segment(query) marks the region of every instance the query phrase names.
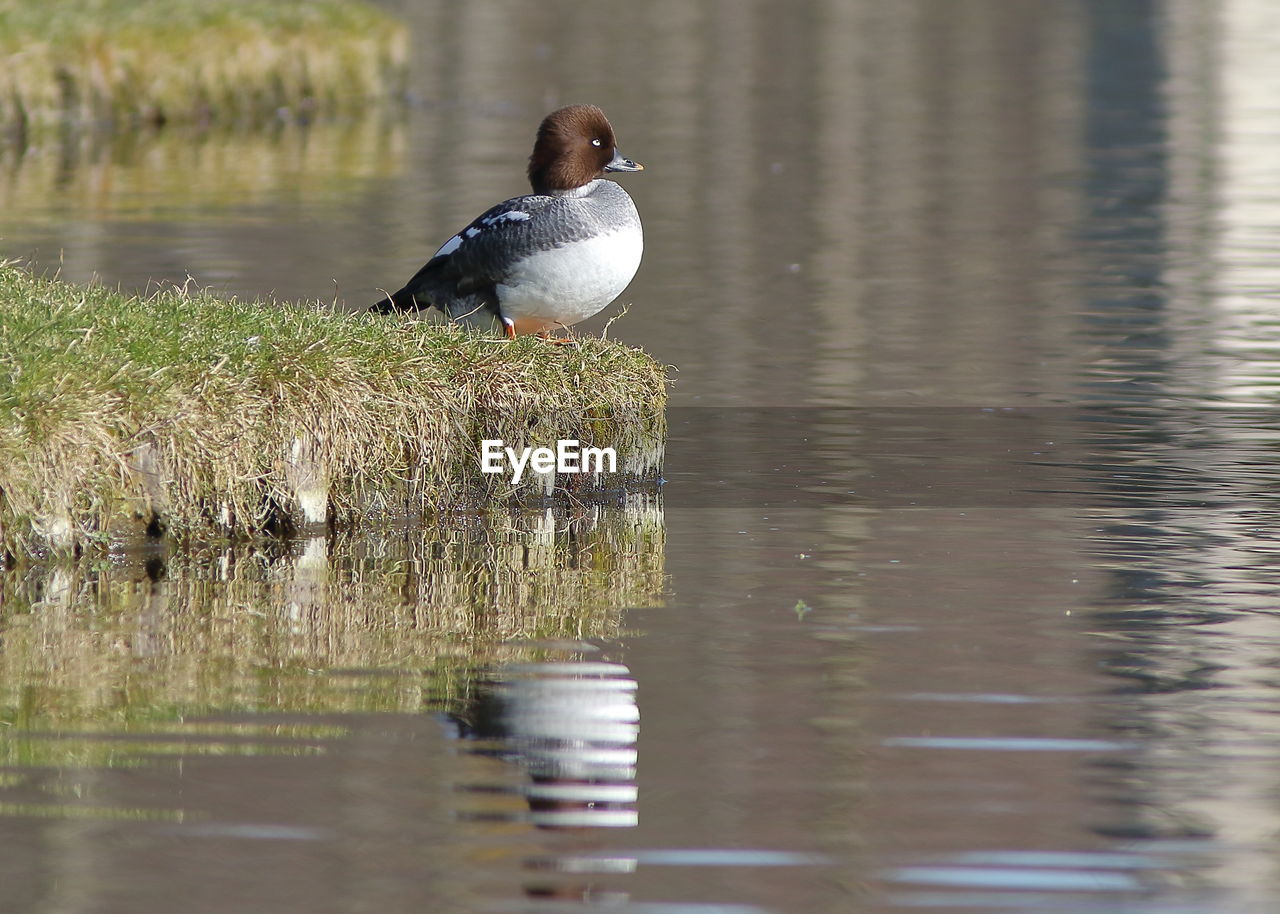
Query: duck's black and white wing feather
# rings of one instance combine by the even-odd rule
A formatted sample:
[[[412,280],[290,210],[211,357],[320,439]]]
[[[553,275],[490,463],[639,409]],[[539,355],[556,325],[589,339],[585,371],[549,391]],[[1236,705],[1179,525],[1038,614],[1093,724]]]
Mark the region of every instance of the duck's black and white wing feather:
[[[534,194],[511,198],[489,209],[444,243],[434,256],[399,290],[371,307],[382,313],[437,307],[454,320],[480,314],[499,317],[499,303],[496,289],[520,262],[538,253],[587,237],[598,228],[584,207],[575,206],[575,198]]]

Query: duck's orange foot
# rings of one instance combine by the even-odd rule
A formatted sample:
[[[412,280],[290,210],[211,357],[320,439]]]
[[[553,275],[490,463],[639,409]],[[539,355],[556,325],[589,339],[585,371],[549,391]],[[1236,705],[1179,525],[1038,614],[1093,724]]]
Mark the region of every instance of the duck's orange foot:
[[[558,337],[553,337],[548,331],[541,331],[537,333],[538,337],[554,345],[567,345],[576,341],[572,336]]]

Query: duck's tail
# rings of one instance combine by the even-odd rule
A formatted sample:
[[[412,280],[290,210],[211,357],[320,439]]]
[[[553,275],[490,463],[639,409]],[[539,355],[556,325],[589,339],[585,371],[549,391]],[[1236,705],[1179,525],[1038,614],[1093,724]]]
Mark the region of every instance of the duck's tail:
[[[381,299],[369,306],[368,311],[383,314],[416,310],[428,307],[425,303],[420,303],[406,286],[393,294],[386,294]]]

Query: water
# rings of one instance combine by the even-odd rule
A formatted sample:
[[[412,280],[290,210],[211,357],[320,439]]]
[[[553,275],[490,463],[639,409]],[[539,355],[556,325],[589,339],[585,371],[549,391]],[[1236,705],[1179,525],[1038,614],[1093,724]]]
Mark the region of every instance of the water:
[[[1266,0],[865,2],[758,3],[403,4],[420,36],[412,106],[361,121],[193,136],[177,132],[3,154],[0,252],[133,288],[191,277],[236,294],[366,302],[411,274],[438,242],[499,196],[517,192],[533,124],[552,104],[597,101],[646,173],[624,178],[645,219],[648,250],[626,314],[608,330],[678,367],[662,498],[485,525],[475,519],[249,547],[128,545],[97,563],[41,564],[0,578],[0,880],[4,911],[195,911],[781,911],[1259,912],[1277,907],[1278,524],[1280,156],[1275,13]]]

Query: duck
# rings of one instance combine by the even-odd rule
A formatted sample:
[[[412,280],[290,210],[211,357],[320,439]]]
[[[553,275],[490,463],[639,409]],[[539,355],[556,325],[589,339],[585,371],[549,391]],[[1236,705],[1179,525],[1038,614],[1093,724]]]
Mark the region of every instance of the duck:
[[[435,307],[453,321],[484,329],[501,329],[507,338],[532,334],[549,337],[603,310],[623,292],[637,273],[643,255],[643,232],[638,210],[627,191],[604,175],[644,171],[644,166],[620,153],[613,128],[599,106],[577,103],[553,110],[540,123],[526,173],[533,192],[499,202],[445,241],[421,269],[395,293],[386,295],[369,309],[380,313],[413,312]]]

